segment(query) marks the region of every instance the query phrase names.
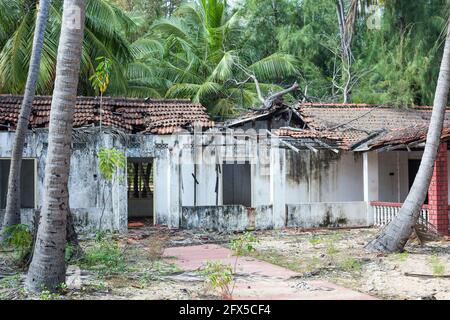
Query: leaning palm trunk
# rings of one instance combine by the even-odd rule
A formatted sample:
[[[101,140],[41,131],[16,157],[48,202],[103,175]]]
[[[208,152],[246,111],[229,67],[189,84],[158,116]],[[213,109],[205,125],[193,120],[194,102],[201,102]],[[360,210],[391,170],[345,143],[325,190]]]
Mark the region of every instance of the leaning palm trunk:
[[[39,8],[34,35],[33,45],[26,86],[17,125],[12,153],[10,170],[9,175],[6,209],[2,227],[3,232],[9,226],[20,223],[21,193],[20,183],[22,159],[25,137],[27,132],[28,124],[34,98],[40,68],[41,54],[43,46],[45,31],[49,8],[49,0],[40,0]]]
[[[435,96],[431,118],[429,126],[425,148],[418,172],[411,189],[399,213],[382,231],[375,239],[366,246],[369,250],[385,252],[401,252],[412,233],[420,213],[420,209],[424,202],[431,179],[439,145],[448,98],[448,94],[450,83],[450,26],[449,24],[440,71]]]
[[[32,291],[40,291],[44,289],[54,291],[60,284],[65,282],[65,276],[66,268],[64,258],[66,235],[67,213],[69,209],[68,183],[70,166],[73,112],[75,107],[80,67],[80,61],[84,27],[85,9],[85,0],[65,0],[64,5],[62,26],[57,59],[56,76],[51,109],[48,142],[48,152],[46,163],[44,186],[44,198],[33,257],[26,279],[26,287]]]

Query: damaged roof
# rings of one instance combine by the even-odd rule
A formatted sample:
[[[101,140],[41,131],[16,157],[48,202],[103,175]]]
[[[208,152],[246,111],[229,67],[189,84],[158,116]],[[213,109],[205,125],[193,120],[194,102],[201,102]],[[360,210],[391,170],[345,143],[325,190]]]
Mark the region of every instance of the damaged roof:
[[[204,106],[197,103],[193,103],[188,100],[162,100],[127,98],[118,98],[104,97],[102,101],[102,125],[119,129],[129,133],[145,133],[165,135],[173,133],[178,130],[199,125],[205,128],[213,127],[214,123],[209,117]],[[78,97],[74,115],[74,128],[98,125],[100,121],[100,99],[92,97]],[[0,95],[0,130],[15,130],[23,96]],[[48,127],[52,96],[35,96],[29,126],[31,128],[37,128]]]
[[[296,107],[306,125],[313,130],[321,132],[332,131],[339,139],[341,148],[347,150],[354,149],[363,144],[369,149],[379,148],[388,145],[406,145],[415,142],[420,142],[425,141],[429,123],[431,116],[432,107],[397,108],[380,105],[356,104],[327,104],[303,103],[296,106]],[[448,134],[450,129],[449,125],[450,121],[450,110],[448,110],[445,117],[443,134]]]
[[[279,106],[269,110],[254,111],[245,115],[241,118],[231,122],[230,126],[239,125],[243,123],[260,119],[267,119],[272,115],[278,115],[282,112],[290,113],[292,117],[298,117],[297,122],[292,121],[284,127],[278,127],[275,133],[282,138],[298,143],[306,141],[319,141],[332,148],[347,150],[363,151],[385,147],[402,145],[406,147],[410,144],[417,144],[425,141],[431,115],[432,107],[397,108],[380,105],[358,104],[314,103],[300,103],[293,106]],[[443,128],[442,139],[450,138],[450,109],[447,109]]]

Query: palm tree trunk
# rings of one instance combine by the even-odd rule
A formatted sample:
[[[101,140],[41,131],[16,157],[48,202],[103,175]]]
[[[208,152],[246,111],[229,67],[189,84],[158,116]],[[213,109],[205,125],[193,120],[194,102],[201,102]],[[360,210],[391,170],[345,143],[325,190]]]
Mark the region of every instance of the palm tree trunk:
[[[9,226],[20,223],[21,195],[20,193],[21,189],[20,183],[23,149],[33,102],[40,68],[41,54],[43,46],[45,31],[49,8],[49,0],[40,0],[39,11],[37,17],[36,26],[34,34],[33,45],[26,85],[20,113],[17,124],[14,143],[12,151],[7,194],[6,208],[2,228],[3,232]]]
[[[69,209],[68,181],[69,177],[73,119],[73,112],[75,107],[79,74],[85,15],[85,0],[64,0],[63,18],[57,60],[55,85],[51,109],[48,142],[48,152],[46,163],[44,186],[44,198],[33,257],[26,279],[26,287],[32,291],[40,291],[44,289],[54,291],[60,284],[65,282],[66,268],[64,258],[66,235],[67,213]]]
[[[366,246],[369,250],[385,252],[401,252],[412,233],[420,213],[420,209],[424,202],[431,179],[440,141],[448,98],[448,93],[450,85],[450,24],[449,24],[438,81],[436,88],[432,114],[429,126],[425,148],[418,172],[411,189],[399,213],[382,231],[375,239]]]

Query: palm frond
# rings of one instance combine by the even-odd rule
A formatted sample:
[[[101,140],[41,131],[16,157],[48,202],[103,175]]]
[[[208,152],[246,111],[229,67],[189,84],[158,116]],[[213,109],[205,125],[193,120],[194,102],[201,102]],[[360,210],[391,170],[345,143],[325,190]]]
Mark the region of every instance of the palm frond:
[[[275,53],[255,63],[248,67],[260,80],[264,81],[272,79],[277,79],[282,78],[288,76],[295,76],[299,74],[299,70],[297,68],[297,60],[294,56],[287,54],[279,53]]]

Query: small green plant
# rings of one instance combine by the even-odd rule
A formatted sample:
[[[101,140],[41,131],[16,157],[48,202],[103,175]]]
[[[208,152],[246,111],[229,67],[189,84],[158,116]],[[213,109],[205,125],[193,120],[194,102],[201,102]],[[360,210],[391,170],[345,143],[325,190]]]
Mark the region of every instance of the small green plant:
[[[126,158],[124,153],[114,148],[109,149],[102,147],[98,151],[97,155],[99,159],[99,169],[103,177],[106,179],[107,183],[111,183],[114,184],[115,180],[115,173],[120,169],[124,168],[126,164]],[[102,222],[105,209],[105,205],[104,205],[100,216],[98,229],[102,231]],[[105,183],[102,191],[103,197],[103,203],[105,203],[109,200],[105,200],[105,195],[106,183]],[[120,176],[118,180],[122,179]],[[111,196],[111,193],[108,195]]]
[[[96,61],[100,61],[99,62],[93,75],[89,79],[93,88],[98,91],[101,96],[105,93],[108,87],[110,81],[110,77],[112,66],[112,60],[104,56],[96,57]]]
[[[101,242],[105,240],[108,236],[109,235],[111,235],[110,231],[106,230],[97,230],[95,234],[95,238],[94,238],[96,242]]]
[[[49,290],[43,290],[40,292],[39,299],[40,300],[60,300],[61,298],[61,296],[59,294],[50,292]]]
[[[339,268],[344,271],[360,271],[362,267],[361,262],[358,260],[352,257],[348,257],[339,263]]]
[[[3,277],[5,278],[0,279],[0,288],[5,289],[9,288],[12,289],[18,288],[21,284],[21,276],[20,274],[16,274],[16,275],[9,276]]]
[[[314,246],[321,243],[322,242],[322,238],[319,236],[313,236],[309,239],[309,243]]]
[[[312,257],[308,263],[307,264],[306,268],[308,272],[311,272],[317,269],[321,266],[321,260],[317,257]]]
[[[428,258],[428,262],[431,266],[433,271],[433,274],[436,276],[442,276],[445,272],[445,266],[441,259],[435,254]]]
[[[326,254],[331,257],[335,255],[335,254],[339,252],[337,248],[335,246],[333,241],[329,240],[326,244]]]
[[[233,254],[237,257],[245,255],[255,251],[255,244],[257,244],[259,240],[255,237],[253,233],[249,232],[246,232],[241,235],[236,237],[231,240],[230,247],[233,252]]]
[[[93,247],[86,250],[85,255],[81,261],[81,264],[91,269],[97,271],[101,275],[109,275],[120,272],[126,272],[126,265],[124,256],[121,250],[116,242],[106,241],[101,241],[96,243]]]
[[[389,256],[392,260],[400,262],[405,262],[407,259],[409,255],[410,254],[406,251],[399,253],[394,253]]]
[[[15,258],[18,263],[24,263],[27,258],[31,253],[33,241],[33,237],[30,230],[28,226],[23,224],[17,224],[5,228],[4,232],[3,243],[4,245],[12,247],[16,253]]]
[[[105,179],[109,181],[113,181],[113,177],[117,170],[124,168],[126,164],[126,158],[124,153],[114,148],[110,149],[105,148],[101,147],[97,155],[99,159],[99,168],[101,173]]]
[[[201,273],[202,275],[206,276],[208,284],[214,288],[219,289],[223,298],[231,298],[235,287],[236,281],[237,266],[239,257],[254,252],[256,249],[254,245],[259,242],[252,232],[246,232],[233,238],[230,243],[230,248],[236,258],[235,259],[234,266],[224,264],[218,261],[214,262],[208,261],[206,265],[202,268]]]
[[[163,276],[172,274],[180,272],[184,271],[183,270],[173,263],[166,263],[159,261],[155,261],[152,265],[152,270],[156,272],[159,275]]]
[[[207,278],[207,281],[210,286],[215,289],[219,289],[222,295],[222,297],[229,298],[232,296],[232,292],[234,287],[231,286],[234,280],[234,275],[235,273],[231,265],[226,265],[219,261],[207,261],[206,265],[202,269],[200,273]]]

